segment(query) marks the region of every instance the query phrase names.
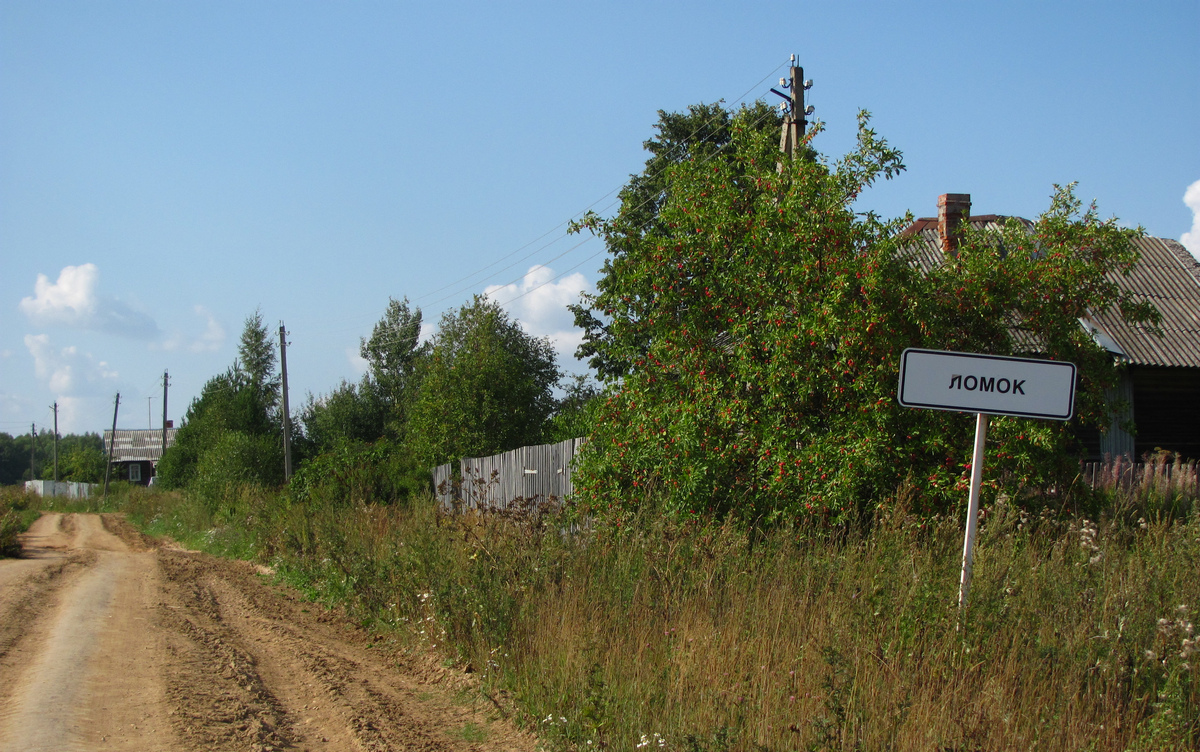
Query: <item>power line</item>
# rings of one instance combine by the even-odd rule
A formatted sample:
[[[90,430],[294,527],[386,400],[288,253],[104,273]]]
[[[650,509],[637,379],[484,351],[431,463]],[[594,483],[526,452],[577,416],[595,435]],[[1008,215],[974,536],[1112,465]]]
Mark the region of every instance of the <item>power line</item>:
[[[476,276],[481,272],[488,269],[550,234],[569,222],[562,222],[538,238],[496,261],[430,293],[413,298],[413,302],[426,299],[432,295]],[[700,125],[674,147],[676,151],[668,154],[668,160],[675,157],[680,152],[688,148],[692,138],[705,129],[713,121],[709,121]],[[553,240],[514,262],[498,270],[497,273],[509,269],[534,255],[538,252],[569,236],[570,233],[564,233]],[[590,204],[583,211],[579,212],[574,216],[584,215],[602,201],[625,187],[624,184],[611,190]],[[788,63],[786,63],[777,67],[739,97],[734,103],[741,102],[750,93]],[[473,285],[469,285],[465,288],[459,288],[454,292],[430,303],[432,305],[459,294]],[[604,212],[619,204],[619,199],[606,204],[600,211]],[[763,114],[754,124],[756,125],[773,113],[768,112]],[[651,198],[644,201],[635,208],[641,209],[653,199]],[[716,155],[715,153],[706,157],[704,162]],[[719,152],[726,144],[722,144],[715,151]],[[667,169],[667,163],[659,171]],[[554,258],[561,258],[565,253]],[[714,119],[720,116],[714,115]],[[580,247],[576,245],[572,249]]]
[[[432,291],[413,297],[412,302],[424,301],[448,289],[455,288],[454,291],[425,304],[431,306],[459,295],[468,289],[487,282],[488,276],[462,286],[466,282],[477,277],[482,273],[509,259],[553,234],[569,224],[568,220],[559,223],[536,238],[486,265],[476,269],[463,276]],[[546,243],[509,264],[496,270],[491,276],[510,269],[569,236],[570,232],[562,232]],[[743,103],[746,98],[781,69],[792,63],[788,61],[777,66],[733,100],[731,104]],[[622,184],[609,191],[592,202],[574,216],[581,216],[594,209],[598,204],[624,188],[626,184]],[[710,121],[701,124],[674,148],[678,150],[686,149],[693,138],[710,125]],[[584,244],[579,243],[541,265],[560,258]],[[604,212],[619,204],[619,199],[605,205],[600,211]],[[705,162],[717,154],[726,145],[722,144],[714,153],[707,156]],[[755,123],[756,125],[771,112],[760,117]],[[646,205],[652,199],[646,199],[638,208]],[[714,121],[720,115],[713,114]],[[668,160],[676,154],[668,154]]]
[[[598,256],[605,251],[601,249],[553,278],[536,286],[518,295],[506,302],[498,305],[505,306],[510,304],[516,300],[522,298],[564,276],[588,261]],[[710,153],[701,158],[697,163],[700,167],[718,156],[733,141],[729,141],[719,146]],[[554,261],[564,256],[588,242],[594,239],[594,236],[589,236],[562,253],[548,260],[547,263]],[[756,126],[768,117],[773,116],[773,111],[769,110],[758,117],[752,124]],[[656,196],[652,196],[645,199],[632,209],[641,209],[657,198]],[[433,304],[437,303],[459,294],[462,290],[460,290],[438,299]],[[527,275],[522,275],[502,286],[514,285]],[[689,139],[699,133],[703,126],[689,134]],[[381,344],[390,344],[396,341],[395,339],[384,339]],[[604,211],[620,202],[614,201],[603,209]],[[668,165],[664,165],[663,170],[667,169]],[[505,268],[511,268],[513,264]]]
[[[603,253],[605,249],[601,250],[585,258],[581,261],[550,279],[504,302],[498,304],[502,307],[506,306],[530,294],[535,291],[564,277],[589,261],[597,257]]]
[[[565,251],[539,265],[546,267],[550,263],[559,259],[583,245],[594,239],[593,237],[585,237],[584,239],[569,248]],[[528,272],[499,286],[504,287],[515,284],[525,278]],[[454,296],[452,295],[444,297],[430,304],[433,305]]]

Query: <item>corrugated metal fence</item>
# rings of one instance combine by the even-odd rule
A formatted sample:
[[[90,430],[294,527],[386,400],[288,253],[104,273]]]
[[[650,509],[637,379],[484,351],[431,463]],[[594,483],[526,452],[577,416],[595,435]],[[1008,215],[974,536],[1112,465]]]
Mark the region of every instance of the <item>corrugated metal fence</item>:
[[[90,498],[93,491],[100,490],[100,485],[94,484],[47,480],[25,481],[25,490],[44,497]]]
[[[517,500],[555,503],[573,492],[572,471],[574,457],[587,439],[579,438],[550,444],[523,447],[490,457],[462,459],[459,464],[459,479],[454,478],[451,462],[433,469],[434,488],[440,502],[448,509],[461,508],[507,509]]]

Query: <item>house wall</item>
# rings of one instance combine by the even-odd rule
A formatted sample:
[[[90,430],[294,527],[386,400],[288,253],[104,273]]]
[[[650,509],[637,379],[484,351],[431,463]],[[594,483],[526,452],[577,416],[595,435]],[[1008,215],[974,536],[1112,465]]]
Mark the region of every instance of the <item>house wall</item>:
[[[154,473],[154,464],[148,460],[143,461],[124,461],[115,463],[115,475],[118,480],[133,482],[137,484],[145,486],[149,484],[150,479]],[[130,481],[131,466],[136,466],[140,468],[140,479],[135,481]]]
[[[1200,369],[1138,366],[1130,368],[1130,376],[1133,386],[1134,417],[1137,429],[1135,436],[1135,451],[1138,458],[1159,448],[1182,454],[1185,458],[1200,459]]]
[[[1137,456],[1136,452],[1134,436],[1125,430],[1127,423],[1134,420],[1133,384],[1129,374],[1124,372],[1115,388],[1106,390],[1106,398],[1111,406],[1117,411],[1107,431],[1099,435],[1099,456],[1089,458],[1095,460],[1101,460],[1123,456],[1132,458]]]

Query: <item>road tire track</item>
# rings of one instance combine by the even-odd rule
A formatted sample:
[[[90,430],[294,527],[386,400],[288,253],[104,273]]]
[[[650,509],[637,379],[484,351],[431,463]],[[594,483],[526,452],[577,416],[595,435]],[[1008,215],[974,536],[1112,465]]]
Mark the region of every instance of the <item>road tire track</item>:
[[[504,750],[534,752],[537,739],[513,726],[471,689],[471,678],[439,667],[436,656],[405,657],[395,647],[269,583],[252,565],[162,546],[138,533],[118,515],[44,515],[22,541],[27,559],[0,561],[0,752],[39,750],[295,750],[343,752]]]

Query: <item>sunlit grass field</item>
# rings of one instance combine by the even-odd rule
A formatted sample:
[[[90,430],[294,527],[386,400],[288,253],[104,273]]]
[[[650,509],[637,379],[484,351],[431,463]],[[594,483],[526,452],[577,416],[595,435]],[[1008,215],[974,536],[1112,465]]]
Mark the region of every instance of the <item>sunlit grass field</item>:
[[[433,648],[479,677],[481,692],[506,694],[551,748],[633,750],[1056,750],[1195,749],[1200,739],[1200,696],[1193,627],[1200,604],[1200,509],[1192,494],[1162,484],[1081,494],[1070,501],[1044,499],[990,503],[980,527],[970,604],[964,613],[956,607],[963,531],[959,515],[912,516],[903,490],[859,529],[824,530],[799,527],[750,532],[712,522],[668,523],[648,509],[641,519],[582,525],[568,513],[533,508],[511,513],[447,515],[427,496],[396,505],[342,504],[334,498],[296,506],[274,493],[244,489],[218,507],[184,495],[132,490],[113,502],[151,533],[172,535],[190,545],[265,562],[314,599],[342,608],[364,624],[399,635],[415,650]]]

